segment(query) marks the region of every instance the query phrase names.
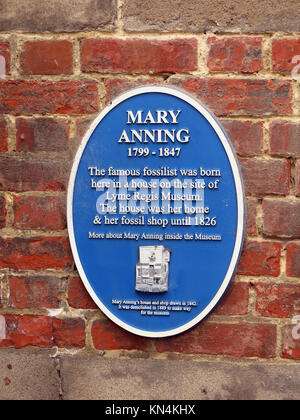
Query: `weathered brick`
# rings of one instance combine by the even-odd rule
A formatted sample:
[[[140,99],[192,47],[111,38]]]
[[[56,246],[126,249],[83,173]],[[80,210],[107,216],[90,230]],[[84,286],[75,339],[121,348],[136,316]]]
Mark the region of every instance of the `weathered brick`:
[[[122,349],[127,350],[137,350],[146,351],[147,349],[148,339],[143,337],[137,336],[133,334],[126,331],[107,319],[99,320],[93,322],[91,333],[93,341],[94,347],[98,350],[118,350]]]
[[[67,224],[66,220],[65,201],[65,197],[53,196],[29,196],[14,196],[13,200],[14,218],[14,227],[21,229],[55,230],[65,229]]]
[[[69,167],[67,157],[62,156],[53,158],[44,156],[28,157],[22,157],[18,158],[14,156],[0,155],[0,190],[21,192],[24,191],[63,191],[66,189],[67,181],[69,174]]]
[[[28,308],[32,309],[39,308],[60,308],[63,295],[62,284],[62,280],[55,277],[45,276],[46,277],[36,276],[23,277],[9,276],[9,306],[13,308],[20,308],[18,309]]]
[[[158,80],[153,78],[149,79],[140,79],[142,78],[134,79],[120,79],[118,78],[114,79],[110,79],[104,78],[104,84],[106,92],[106,103],[110,102],[116,97],[122,93],[130,89],[143,85],[151,85],[158,84]]]
[[[287,253],[286,260],[287,258],[286,266],[287,264],[286,270],[287,276],[294,277],[300,277],[300,244],[292,242],[287,244]]]
[[[96,309],[98,308],[88,293],[82,282],[80,278],[76,277],[72,277],[69,279],[68,286],[68,302],[71,307],[78,309]]]
[[[19,238],[10,238],[6,239],[0,238],[0,268],[9,268],[17,270],[43,270],[48,269],[67,270],[73,268],[73,260],[68,238],[64,237],[34,238],[27,239],[17,237]]]
[[[182,334],[168,338],[164,338],[156,342],[156,347],[159,352],[174,352],[190,354],[224,355],[238,357],[250,357],[271,358],[275,358],[276,336],[276,325],[252,324],[241,323],[237,324],[223,324],[203,322],[192,329]]]
[[[245,186],[246,195],[254,196],[275,195],[288,195],[290,188],[290,164],[288,160],[271,159],[267,160],[259,159],[241,159],[241,164]]]
[[[17,348],[22,348],[28,346],[32,346],[44,348],[49,348],[53,346],[53,323],[52,318],[45,316],[21,315],[4,315],[6,323],[6,338],[3,340],[0,339],[0,347],[4,347],[13,346]]]
[[[8,150],[8,131],[7,124],[5,120],[5,119],[0,117],[0,152],[7,152]]]
[[[64,40],[52,40],[50,41],[28,41],[23,44],[20,59],[20,64],[21,74],[26,75],[46,75],[69,74],[73,74],[73,45],[70,41]]]
[[[29,346],[33,346],[43,348],[62,347],[66,348],[71,347],[82,348],[85,344],[85,324],[83,320],[75,318],[69,319],[59,319],[46,316],[26,315],[15,315],[5,314],[6,328],[6,335],[5,339],[0,340],[0,347],[4,347],[13,346],[17,348],[23,348]]]
[[[282,332],[282,352],[281,357],[284,358],[289,359],[293,359],[297,360],[300,359],[300,338],[299,340],[300,332],[300,323],[298,320],[298,326],[297,324],[287,325],[283,327]],[[293,338],[293,334],[294,336],[296,338]]]
[[[300,161],[299,159],[296,163],[295,168],[295,192],[296,196],[300,196]]]
[[[171,72],[184,72],[196,70],[198,60],[197,39],[177,39],[165,41],[157,40],[133,39],[121,40],[123,39],[84,39],[81,44],[82,68],[82,72],[119,73],[148,73],[154,72],[158,73]]]
[[[300,157],[300,123],[288,121],[273,121],[270,126],[270,154],[273,156],[298,157]]]
[[[270,0],[266,3],[258,0],[251,0],[246,3],[233,0],[215,0],[207,1],[191,0],[183,2],[179,0],[159,1],[161,0],[152,0],[150,4],[140,0],[127,0],[124,5],[124,10],[125,30],[138,32],[149,31],[170,31],[207,32],[207,31],[224,33],[225,32],[234,32],[238,33],[242,32],[251,33],[273,32],[280,31],[289,33],[296,32],[300,32],[300,26],[298,17],[300,10],[298,0],[289,0],[289,2],[279,2],[275,0]]]
[[[270,284],[258,283],[254,285],[256,297],[256,303],[255,310],[259,316],[277,318],[291,318],[295,315],[299,314],[300,308],[300,286],[292,284],[277,284],[274,283]]]
[[[297,63],[293,62],[293,58],[298,55],[300,55],[300,38],[296,39],[283,39],[279,40],[274,39],[272,42],[272,68],[274,72],[282,73],[286,73],[290,74],[293,69]]]
[[[257,224],[256,220],[257,212],[258,201],[257,199],[247,198],[246,203],[247,207],[247,213],[246,222],[247,224],[246,231],[248,235],[256,235],[258,230],[257,229]]]
[[[117,17],[117,0],[102,0],[98,1],[92,0],[76,0],[76,8],[73,0],[65,0],[62,2],[58,0],[51,0],[51,2],[44,0],[7,0],[1,0],[0,31],[11,31],[16,30],[26,32],[72,32],[92,30],[98,31],[111,30],[115,28]]]
[[[281,244],[276,242],[267,242],[249,241],[251,240],[245,242],[240,261],[237,269],[237,273],[241,275],[256,276],[270,276],[275,277],[279,276],[280,272],[280,264]]]
[[[10,52],[10,43],[6,41],[0,41],[0,56],[4,57],[5,61],[5,75],[9,75],[10,73],[10,63],[11,59]],[[0,76],[4,76],[2,73]],[[1,69],[2,71],[2,68]]]
[[[258,80],[238,79],[234,80],[226,79],[203,79],[195,77],[185,77],[181,78],[176,77],[168,79],[167,84],[184,89],[196,96],[199,100],[205,104],[218,116],[235,116],[247,115],[252,116],[275,115],[288,115],[293,113],[292,104],[292,90],[291,81],[269,80]],[[156,84],[159,82],[155,79],[146,81],[142,79],[133,80],[119,79],[105,79],[105,83],[107,102],[117,95],[131,88],[144,84]]]
[[[23,114],[27,115],[34,114],[86,114],[98,112],[98,90],[97,83],[93,81],[2,81],[0,84],[0,114],[9,114],[18,115]]]
[[[262,54],[262,38],[238,37],[231,37],[219,39],[215,37],[212,37],[207,40],[209,49],[207,60],[207,65],[209,70],[218,72],[254,73],[258,72],[263,69]]]
[[[225,293],[222,297],[219,302],[215,308],[212,312],[212,315],[221,315],[225,316],[238,315],[245,315],[248,313],[249,293],[249,287],[250,287],[248,283],[240,283],[232,282]]]
[[[59,319],[55,318],[57,319],[53,319],[53,335],[56,346],[60,348],[67,348],[72,347],[81,348],[85,347],[86,336],[85,329],[85,323],[83,319],[75,318],[63,319]]]
[[[223,120],[222,124],[228,133],[237,154],[244,157],[249,157],[258,156],[262,155],[263,151],[263,122],[240,121],[238,120]]]
[[[274,199],[265,199],[263,202],[263,231],[264,235],[271,237],[290,238],[300,238],[300,202],[291,202],[286,200]]]
[[[41,152],[42,151],[51,152],[58,152],[67,150],[68,146],[69,130],[71,124],[67,121],[62,119],[40,118],[29,118],[31,119],[18,118],[16,121],[16,151]]]
[[[193,94],[200,100],[204,102],[213,112],[219,116],[249,115],[254,116],[292,114],[292,90],[290,81],[268,80],[251,80],[239,79],[235,80],[225,79],[202,79],[194,77],[187,77],[183,78],[171,78],[169,82]]]
[[[6,213],[7,215],[6,208],[6,202],[5,197],[1,196],[0,197],[0,228],[1,228],[5,227],[6,223]]]

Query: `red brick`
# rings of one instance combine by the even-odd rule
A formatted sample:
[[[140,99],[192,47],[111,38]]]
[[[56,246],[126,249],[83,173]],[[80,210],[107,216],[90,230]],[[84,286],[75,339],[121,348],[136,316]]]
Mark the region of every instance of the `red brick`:
[[[196,96],[202,102],[206,105],[218,116],[234,116],[247,115],[251,116],[274,115],[289,115],[293,114],[292,103],[293,98],[291,81],[267,80],[256,80],[238,79],[234,80],[226,79],[203,79],[195,77],[185,77],[183,78],[172,78],[168,80],[168,84],[184,89]],[[158,83],[157,79],[144,80],[144,79],[129,80],[123,79],[105,79],[106,97],[108,103],[116,96],[129,89],[141,85],[154,84]]]
[[[0,196],[0,228],[4,228],[6,224],[6,201],[4,197],[2,196]]]
[[[91,81],[60,81],[56,82],[52,81],[4,81],[0,83],[0,113],[18,115],[23,114],[27,115],[34,114],[86,114],[98,112],[98,89],[97,82]]]
[[[294,277],[300,277],[300,244],[291,242],[287,244],[287,266],[286,270],[287,276]]]
[[[72,347],[81,348],[85,347],[86,336],[85,329],[85,323],[83,319],[75,318],[71,318],[67,319],[53,319],[53,335],[56,346],[60,348],[67,348]]]
[[[30,191],[65,191],[69,174],[68,169],[68,160],[63,155],[55,158],[43,156],[34,156],[20,157],[4,155],[0,155],[0,165],[1,169],[0,176],[0,190],[5,191],[13,191],[17,192]]]
[[[224,355],[236,357],[250,357],[271,358],[275,358],[276,338],[276,326],[272,325],[254,324],[246,324],[242,323],[236,324],[221,324],[203,322],[185,333],[171,337],[162,339],[156,342],[156,347],[159,352],[175,352],[189,354]]]
[[[4,118],[0,118],[0,152],[7,152],[8,150],[8,131],[7,124]]]
[[[3,340],[0,339],[0,347],[4,347],[13,346],[17,348],[22,348],[28,346],[33,346],[42,348],[63,347],[67,348],[72,347],[82,348],[85,344],[85,324],[83,320],[74,318],[75,319],[57,319],[46,316],[24,315],[4,315],[6,323],[6,338]]]
[[[49,41],[31,41],[25,42],[22,48],[20,59],[21,74],[26,75],[47,75],[68,74],[72,74],[73,70],[73,46],[71,42],[66,40],[53,40]]]
[[[260,316],[278,318],[290,318],[300,313],[300,286],[295,284],[271,284],[257,283],[254,287],[256,295],[256,303],[255,310]]]
[[[244,157],[250,157],[262,155],[263,151],[263,122],[239,121],[223,120],[222,124],[228,133],[237,154]]]
[[[69,128],[70,124],[68,121],[60,119],[56,120],[48,118],[22,119],[20,118],[16,120],[16,151],[35,152],[58,152],[67,150],[68,148]]]
[[[94,321],[91,332],[94,345],[97,350],[137,350],[146,351],[147,349],[148,339],[143,337],[137,336],[124,330],[108,319],[102,320]]]
[[[247,224],[246,231],[248,235],[256,235],[258,231],[257,228],[257,224],[256,220],[257,212],[258,201],[259,200],[255,199],[248,198],[246,202],[247,206],[247,215],[246,220]]]
[[[105,77],[104,82],[106,93],[106,103],[110,103],[113,99],[122,93],[130,89],[143,85],[149,85],[158,84],[158,80],[153,78],[147,79],[140,79],[142,78],[134,79],[106,79]]]
[[[22,238],[10,238],[6,239],[0,238],[0,268],[9,268],[17,270],[41,270],[50,269],[65,270],[73,268],[73,261],[68,239],[64,237],[51,237],[49,238],[32,238],[28,239]]]
[[[298,338],[300,335],[300,321],[298,321],[298,324],[287,325],[283,327],[282,332],[282,351],[281,358],[292,359],[296,360],[300,359],[300,338]],[[295,338],[292,338],[294,334]]]
[[[270,276],[275,277],[279,276],[280,272],[280,264],[281,244],[276,242],[268,242],[246,241],[243,250],[239,264],[238,263],[237,273],[241,275],[256,276]]]
[[[293,95],[291,81],[274,80],[242,79],[231,80],[229,79],[202,79],[195,77],[187,77],[183,78],[175,78],[169,79],[169,83],[184,89],[193,94],[201,101],[205,104],[218,116],[235,116],[248,115],[252,116],[275,115],[290,115],[293,113],[292,104]]]
[[[208,45],[209,47],[207,63],[208,68],[212,71],[228,72],[251,73],[258,72],[263,69],[262,54],[262,38],[238,37],[231,37],[219,39],[213,37],[208,39]]]
[[[6,75],[9,75],[10,73],[10,63],[11,59],[10,52],[10,46],[9,42],[3,41],[1,42],[0,43],[0,54],[3,58],[4,57],[6,65]],[[2,74],[1,76],[3,76]]]
[[[78,309],[96,309],[98,308],[88,293],[82,282],[80,278],[74,277],[69,279],[68,288],[68,302],[71,307]]]
[[[32,276],[26,277],[19,277],[11,276],[9,279],[9,307],[16,308],[58,308],[61,306],[62,296],[62,289],[61,280],[55,277],[36,277]]]
[[[20,229],[56,230],[61,230],[66,228],[67,224],[66,220],[65,201],[65,197],[55,196],[29,196],[14,196],[13,200],[14,220],[13,227]]]
[[[0,347],[13,346],[17,348],[22,348],[28,346],[32,346],[44,348],[49,348],[53,346],[53,333],[52,318],[45,316],[21,315],[5,315],[6,325],[6,338],[0,342]]]
[[[271,237],[290,238],[300,238],[300,202],[291,202],[286,200],[274,199],[265,199],[263,202],[263,216],[264,214],[263,233],[267,236]]]
[[[119,39],[84,39],[81,45],[82,67],[82,72],[119,73],[153,73],[184,72],[196,70],[198,58],[197,43],[197,39],[185,39],[163,40],[129,39],[125,40]]]
[[[296,157],[300,157],[300,123],[293,122],[289,121],[273,121],[270,126],[270,154],[274,156]]]
[[[293,62],[293,57],[300,54],[300,38],[296,39],[291,39],[273,40],[272,45],[272,66],[274,72],[283,73],[290,73],[297,63]]]
[[[233,282],[229,287],[213,311],[211,315],[221,315],[225,316],[236,315],[245,315],[248,313],[249,293],[249,283],[237,283]]]
[[[296,163],[296,167],[295,184],[295,192],[296,196],[300,197],[300,161],[299,159]]]
[[[288,195],[290,187],[290,164],[288,160],[282,159],[271,159],[267,160],[259,159],[240,159],[241,164],[246,195],[254,196],[275,195]]]

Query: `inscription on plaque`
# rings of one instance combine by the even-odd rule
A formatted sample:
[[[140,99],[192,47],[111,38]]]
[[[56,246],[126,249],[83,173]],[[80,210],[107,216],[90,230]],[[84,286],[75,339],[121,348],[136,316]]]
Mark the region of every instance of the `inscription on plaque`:
[[[204,318],[218,302],[232,278],[239,257],[243,239],[244,219],[244,199],[242,182],[237,161],[226,133],[213,115],[192,97],[174,88],[148,86],[129,91],[114,100],[96,119],[82,141],[74,161],[68,191],[68,227],[72,249],[78,271],[88,291],[101,310],[118,325],[136,334],[152,337],[162,337],[179,333],[192,327]]]

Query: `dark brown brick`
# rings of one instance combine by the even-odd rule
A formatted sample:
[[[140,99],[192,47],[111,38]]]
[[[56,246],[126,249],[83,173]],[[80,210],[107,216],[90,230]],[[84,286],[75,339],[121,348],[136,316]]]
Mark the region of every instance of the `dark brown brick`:
[[[70,125],[68,121],[60,119],[42,118],[34,118],[26,119],[18,118],[16,121],[16,142],[17,140],[16,149],[17,151],[40,152],[59,152],[67,150],[68,146],[69,130]]]
[[[62,280],[55,277],[44,276],[46,277],[38,276],[21,277],[11,276],[9,278],[9,306],[13,308],[25,309],[26,308],[32,309],[41,308],[59,308],[63,297]]]
[[[270,126],[270,154],[273,156],[298,157],[300,157],[300,123],[288,121],[273,121]]]
[[[18,192],[27,191],[42,191],[46,190],[53,191],[64,191],[66,188],[69,171],[69,166],[67,157],[62,156],[53,158],[36,156],[36,157],[18,158],[14,156],[0,155],[0,165],[1,169],[0,174],[0,190],[5,191],[14,191]]]
[[[288,160],[282,159],[274,159],[270,160],[256,159],[241,159],[241,164],[245,186],[246,195],[257,196],[263,196],[267,194],[274,195],[288,195],[290,187],[290,164]]]
[[[263,233],[267,236],[271,237],[288,238],[300,238],[300,202],[293,202],[285,200],[275,199],[265,199],[263,202]]]

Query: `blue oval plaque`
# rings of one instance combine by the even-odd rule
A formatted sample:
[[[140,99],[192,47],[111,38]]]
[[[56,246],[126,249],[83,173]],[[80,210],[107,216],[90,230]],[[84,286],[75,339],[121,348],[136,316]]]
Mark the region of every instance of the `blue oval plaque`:
[[[240,253],[243,239],[244,219],[244,195],[238,164],[226,134],[212,114],[188,94],[174,88],[152,86],[133,89],[118,97],[96,119],[82,141],[74,161],[68,189],[68,226],[72,250],[78,271],[89,293],[101,310],[113,321],[130,332],[149,337],[164,337],[182,332],[193,326],[206,316],[218,302],[232,278]]]

